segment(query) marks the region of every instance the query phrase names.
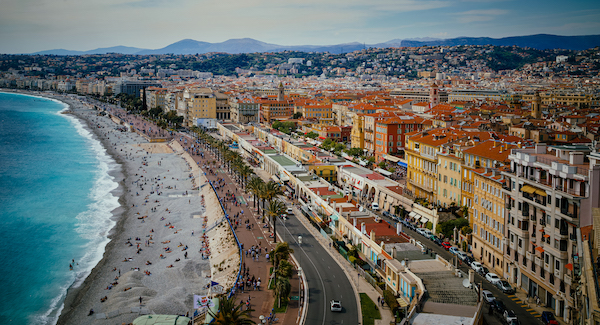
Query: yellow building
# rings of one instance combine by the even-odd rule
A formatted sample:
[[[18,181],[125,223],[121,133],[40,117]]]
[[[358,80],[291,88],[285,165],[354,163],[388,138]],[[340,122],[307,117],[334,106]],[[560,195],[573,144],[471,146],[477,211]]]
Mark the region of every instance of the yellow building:
[[[318,124],[325,125],[334,125],[334,118],[332,110],[332,105],[330,104],[328,105],[307,105],[302,107],[302,116],[307,119],[317,120]]]
[[[462,194],[461,188],[462,184],[461,169],[462,171],[462,153],[456,151],[452,148],[443,147],[438,154],[438,177],[437,200],[438,205],[445,207],[451,206],[452,205],[461,206]]]
[[[211,89],[205,88],[191,88],[184,90],[183,99],[186,105],[187,117],[187,122],[189,126],[195,125],[197,119],[216,119],[216,97]]]
[[[329,182],[334,181],[337,179],[337,175],[336,168],[334,165],[324,164],[314,164],[307,166],[309,170],[309,171]]]
[[[351,142],[351,148],[359,148],[364,149],[364,114],[355,114],[352,119]]]
[[[472,208],[473,212],[473,225],[472,248],[473,254],[476,260],[480,261],[489,268],[491,272],[498,274],[502,276],[504,273],[504,260],[503,256],[504,248],[504,195],[502,191],[502,186],[505,181],[500,173],[494,170],[490,170],[485,168],[474,169],[474,199]]]
[[[410,193],[416,198],[425,198],[431,203],[435,202],[436,198],[437,190],[438,168],[437,163],[437,153],[439,146],[448,142],[448,137],[438,138],[437,134],[442,132],[439,129],[432,132],[425,131],[406,138],[405,154],[408,166],[408,180],[407,187]]]

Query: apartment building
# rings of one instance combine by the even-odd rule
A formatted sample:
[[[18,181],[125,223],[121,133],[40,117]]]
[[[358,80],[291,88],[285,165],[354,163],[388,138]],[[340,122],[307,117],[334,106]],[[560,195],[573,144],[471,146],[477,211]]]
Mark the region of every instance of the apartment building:
[[[446,207],[453,205],[457,206],[461,206],[462,194],[461,188],[462,184],[461,170],[462,168],[462,152],[455,150],[451,147],[442,146],[438,155],[438,177],[437,200],[438,205]]]
[[[532,296],[538,296],[543,305],[553,308],[556,315],[569,323],[572,319],[572,310],[575,306],[575,288],[579,284],[574,282],[574,267],[579,263],[582,240],[587,240],[593,224],[592,210],[600,205],[600,160],[589,158],[590,148],[582,145],[565,145],[548,147],[544,144],[537,144],[534,148],[520,149],[513,149],[509,157],[511,164],[510,171],[501,172],[507,180],[507,184],[503,189],[505,196],[506,244],[504,276],[511,282],[522,288]]]
[[[474,199],[472,207],[472,227],[473,231],[472,242],[472,250],[474,258],[488,267],[491,272],[502,275],[504,268],[504,229],[505,225],[504,216],[504,194],[502,191],[502,187],[505,182],[504,177],[495,169],[480,168],[473,170],[474,178]]]

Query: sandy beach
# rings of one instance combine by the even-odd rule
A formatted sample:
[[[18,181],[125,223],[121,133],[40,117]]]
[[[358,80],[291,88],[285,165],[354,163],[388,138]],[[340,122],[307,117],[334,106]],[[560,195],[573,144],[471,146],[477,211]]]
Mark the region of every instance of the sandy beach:
[[[132,322],[140,312],[160,314],[185,314],[192,311],[193,294],[205,294],[210,280],[215,281],[227,288],[232,286],[238,273],[240,259],[234,237],[226,222],[219,224],[224,215],[213,189],[187,152],[176,141],[166,142],[149,142],[147,138],[118,125],[110,116],[99,116],[92,106],[75,99],[58,96],[49,96],[70,104],[70,113],[81,119],[104,145],[108,152],[121,166],[121,170],[113,175],[120,184],[116,194],[120,196],[121,207],[112,212],[117,223],[109,235],[110,241],[105,250],[104,257],[91,272],[81,286],[69,289],[58,324],[119,324]],[[217,225],[203,236],[203,229],[210,228]],[[95,314],[87,316],[92,308]]]

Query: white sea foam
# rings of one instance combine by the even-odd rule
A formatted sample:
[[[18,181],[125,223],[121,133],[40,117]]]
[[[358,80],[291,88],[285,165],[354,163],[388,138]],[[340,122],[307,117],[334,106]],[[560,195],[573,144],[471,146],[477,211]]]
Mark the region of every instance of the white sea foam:
[[[102,259],[106,246],[109,242],[108,235],[110,230],[115,226],[116,222],[112,217],[112,211],[120,206],[118,199],[112,192],[118,188],[118,183],[110,173],[119,167],[115,160],[107,154],[106,150],[98,140],[94,138],[91,132],[84,127],[80,120],[69,115],[64,115],[72,124],[80,135],[84,138],[89,149],[96,159],[96,167],[93,187],[90,191],[89,196],[92,202],[87,206],[87,210],[77,215],[76,231],[88,243],[81,249],[85,252],[78,262],[78,271],[72,274],[68,282],[60,288],[60,293],[51,302],[50,306],[44,314],[32,317],[32,323],[39,324],[56,324],[64,306],[64,300],[70,287],[76,288],[81,285],[98,262]],[[67,104],[61,112],[69,108]]]

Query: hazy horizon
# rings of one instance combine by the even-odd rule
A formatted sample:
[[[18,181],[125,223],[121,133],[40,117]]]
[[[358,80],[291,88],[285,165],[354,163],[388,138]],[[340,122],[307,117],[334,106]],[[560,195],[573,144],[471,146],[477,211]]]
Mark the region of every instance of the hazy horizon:
[[[66,0],[59,2],[44,0],[21,1],[17,0],[5,0],[0,15],[0,53],[29,53],[57,49],[81,51],[118,46],[158,49],[184,39],[218,43],[231,39],[251,38],[267,43],[282,45],[329,45],[354,42],[372,44],[386,42],[393,39],[420,38],[491,37],[496,38],[540,34],[551,34],[567,36],[600,34],[600,2],[589,0],[563,1],[461,0],[377,0],[369,2],[353,0],[330,0],[325,2],[312,0],[292,0],[285,2],[270,0],[256,0],[229,2],[178,0],[109,0],[101,2],[86,0]]]

